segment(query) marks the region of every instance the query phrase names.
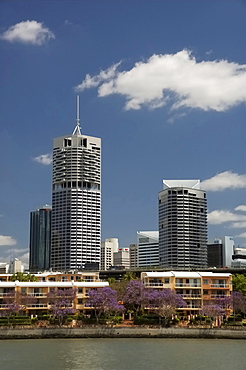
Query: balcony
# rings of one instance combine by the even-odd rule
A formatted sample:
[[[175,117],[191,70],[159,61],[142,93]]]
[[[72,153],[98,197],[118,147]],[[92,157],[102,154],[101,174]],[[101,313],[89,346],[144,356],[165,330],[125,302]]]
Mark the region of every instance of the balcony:
[[[199,305],[194,305],[190,304],[192,305],[188,305],[184,308],[188,309],[186,308],[191,309],[201,309],[201,306]]]
[[[227,288],[227,289],[231,286],[228,284],[211,284],[211,286],[210,284],[211,288]]]
[[[27,305],[28,310],[30,308],[48,308],[48,304],[46,303],[47,304],[35,303],[33,304],[31,304]]]
[[[197,299],[201,299],[202,295],[201,297],[201,294],[181,294],[182,297],[185,298]]]
[[[144,283],[145,287],[165,287],[170,284],[168,283],[169,284],[159,283],[145,283],[145,285]]]
[[[39,297],[47,297],[47,293],[27,293],[28,296]]]
[[[211,298],[213,299],[220,298],[225,298],[230,296],[228,296],[215,294],[211,294]]]
[[[188,287],[201,288],[201,284],[199,283],[177,283],[176,281],[175,286],[178,287]]]

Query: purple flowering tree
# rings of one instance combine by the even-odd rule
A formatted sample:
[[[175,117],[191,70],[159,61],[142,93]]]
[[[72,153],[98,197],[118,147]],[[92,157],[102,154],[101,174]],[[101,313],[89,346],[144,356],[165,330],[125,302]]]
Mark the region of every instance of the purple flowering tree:
[[[246,313],[246,300],[244,296],[241,292],[233,291],[230,296],[227,296],[223,298],[220,298],[216,300],[216,304],[220,306],[223,309],[228,312],[228,311],[233,310],[234,317],[236,313]]]
[[[169,325],[168,324],[175,313],[176,315],[177,308],[185,308],[187,305],[185,301],[183,300],[182,296],[178,294],[174,291],[169,289],[155,289],[149,291],[149,306],[150,310],[156,313],[159,317],[159,321],[161,324],[161,319],[165,318],[165,325]]]
[[[232,292],[230,297],[231,299],[231,307],[235,316],[235,313],[246,313],[246,300],[243,294],[243,293],[235,291],[233,292]]]
[[[62,326],[66,317],[70,315],[73,315],[76,311],[73,306],[73,303],[76,296],[76,289],[57,289],[53,291],[52,291],[47,294],[48,301],[51,306],[50,305],[50,310],[53,317],[53,318],[58,320],[59,326]]]
[[[142,312],[149,303],[149,297],[150,289],[146,288],[142,282],[138,280],[134,280],[129,282],[126,288],[126,291],[123,297],[123,301],[127,309],[132,310],[138,315],[141,311]]]
[[[25,293],[13,290],[5,295],[3,299],[3,303],[4,303],[6,308],[5,309],[3,313],[8,319],[8,326],[10,323],[10,318],[15,316],[21,312],[21,311],[25,311],[28,306],[28,305],[32,304],[36,302],[36,298],[32,295],[29,295]]]
[[[99,319],[104,315],[105,316],[122,312],[125,308],[123,306],[118,304],[117,297],[117,292],[113,290],[109,287],[105,287],[103,288],[95,289],[89,291],[89,298],[87,299],[86,306],[91,308],[94,309],[95,315],[97,321],[97,325],[99,323]]]
[[[200,314],[204,316],[208,316],[211,320],[220,320],[223,315],[225,311],[220,305],[216,304],[212,305],[204,305],[200,311]],[[211,328],[212,326],[212,321],[211,323]]]

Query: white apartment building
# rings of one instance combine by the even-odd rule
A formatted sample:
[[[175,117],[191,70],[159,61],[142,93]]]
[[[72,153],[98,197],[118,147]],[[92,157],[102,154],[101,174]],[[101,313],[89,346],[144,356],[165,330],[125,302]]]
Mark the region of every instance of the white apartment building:
[[[144,267],[159,266],[159,232],[157,231],[138,231],[137,234],[137,267]]]
[[[101,139],[81,134],[78,113],[76,126],[72,134],[53,139],[53,155],[52,224],[51,261],[51,269],[56,270],[65,271],[81,269],[87,263],[100,263],[101,223]]]
[[[101,260],[100,269],[103,270],[107,270],[112,266],[114,265],[113,255],[116,251],[117,253],[119,248],[119,243],[118,238],[108,238],[103,242],[101,242]]]
[[[201,268],[206,267],[207,263],[207,207],[206,192],[200,189],[200,180],[163,180],[163,190],[159,192],[159,242],[160,264],[162,267],[175,268]]]

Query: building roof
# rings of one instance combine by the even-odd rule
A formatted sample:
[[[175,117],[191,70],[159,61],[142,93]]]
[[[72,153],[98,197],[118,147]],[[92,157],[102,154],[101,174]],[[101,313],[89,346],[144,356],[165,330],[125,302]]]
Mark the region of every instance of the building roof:
[[[198,180],[163,180],[163,189],[181,187],[197,189],[200,189],[200,180],[196,179]]]
[[[107,282],[50,282],[46,281],[42,282],[22,282],[16,281],[14,282],[0,282],[0,288],[3,287],[13,287],[17,286],[22,287],[36,287],[34,288],[41,287],[57,287],[57,288],[61,287],[61,288],[65,287],[69,288],[84,287],[98,288],[107,286],[110,284]]]

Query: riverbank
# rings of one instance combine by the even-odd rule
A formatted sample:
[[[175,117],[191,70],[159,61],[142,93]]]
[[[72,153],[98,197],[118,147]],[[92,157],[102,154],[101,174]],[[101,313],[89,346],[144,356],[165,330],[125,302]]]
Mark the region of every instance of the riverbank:
[[[228,329],[206,328],[180,328],[176,327],[168,328],[131,327],[130,327],[100,327],[63,328],[10,328],[1,328],[0,333],[0,339],[34,339],[57,338],[200,338],[223,339],[246,339],[246,329]]]

